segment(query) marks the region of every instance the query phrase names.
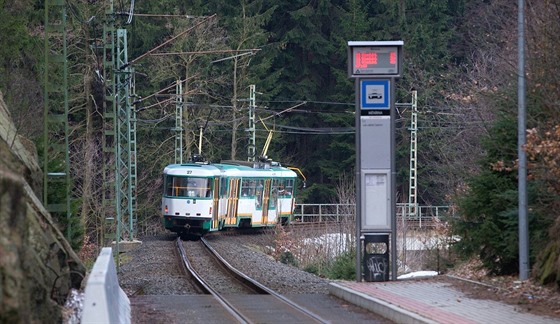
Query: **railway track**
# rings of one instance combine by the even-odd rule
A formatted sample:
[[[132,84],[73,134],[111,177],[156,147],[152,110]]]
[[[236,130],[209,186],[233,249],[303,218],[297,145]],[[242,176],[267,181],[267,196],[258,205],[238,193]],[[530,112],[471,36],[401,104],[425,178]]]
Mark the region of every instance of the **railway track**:
[[[278,293],[254,280],[233,267],[211,247],[207,240],[184,242],[177,238],[176,245],[183,264],[202,291],[213,296],[232,318],[241,323],[289,322],[308,323],[327,323],[329,322]]]

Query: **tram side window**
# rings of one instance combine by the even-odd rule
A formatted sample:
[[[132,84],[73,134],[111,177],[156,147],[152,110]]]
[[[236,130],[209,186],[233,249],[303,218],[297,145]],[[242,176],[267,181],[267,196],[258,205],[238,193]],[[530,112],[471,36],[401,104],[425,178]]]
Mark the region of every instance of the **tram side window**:
[[[226,178],[220,178],[220,198],[227,197],[227,191],[228,179]]]
[[[289,180],[285,180],[280,184],[278,194],[279,192],[279,195],[284,197],[288,197],[292,196],[294,183],[294,180],[290,179]]]
[[[256,208],[262,208],[263,197],[264,191],[264,180],[258,180],[256,181],[255,202]]]
[[[273,209],[276,208],[276,204],[278,196],[278,190],[280,182],[278,179],[273,179],[271,185],[271,197],[269,201],[269,209]]]
[[[166,196],[173,196],[173,177],[171,176],[165,176],[164,182],[165,184],[165,188],[164,192]]]
[[[244,179],[242,180],[241,191],[241,196],[244,197],[254,197],[255,195],[256,188],[257,182],[253,179]]]
[[[287,180],[286,181],[286,194],[287,196],[291,196],[293,195],[295,180],[291,179]]]

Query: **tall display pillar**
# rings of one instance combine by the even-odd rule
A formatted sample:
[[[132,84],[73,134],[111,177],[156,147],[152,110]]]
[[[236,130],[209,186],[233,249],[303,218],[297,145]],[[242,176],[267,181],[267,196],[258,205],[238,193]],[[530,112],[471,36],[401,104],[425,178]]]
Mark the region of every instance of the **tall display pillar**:
[[[356,234],[358,238],[356,250],[357,255],[356,264],[357,281],[379,279],[389,280],[388,274],[391,273],[391,279],[396,280],[396,219],[395,184],[396,180],[395,159],[395,81],[402,73],[402,53],[403,41],[348,41],[348,76],[355,79],[356,99],[356,190],[357,199]],[[382,254],[372,250],[368,257],[378,254],[389,257],[391,262],[383,265],[383,275],[379,275],[378,268],[374,274],[362,258],[362,243],[365,252],[370,240],[381,238],[387,239],[387,249]],[[364,277],[364,271],[368,271]]]

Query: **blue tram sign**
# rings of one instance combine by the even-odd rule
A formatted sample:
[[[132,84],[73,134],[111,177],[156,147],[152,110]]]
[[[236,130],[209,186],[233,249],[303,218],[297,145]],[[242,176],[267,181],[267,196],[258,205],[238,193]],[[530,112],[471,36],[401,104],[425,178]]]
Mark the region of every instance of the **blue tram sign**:
[[[361,115],[375,115],[369,110],[382,110],[376,115],[389,115],[390,103],[390,80],[360,80],[360,107],[362,112]]]
[[[402,53],[403,41],[348,41],[348,74],[350,78],[385,76],[386,77],[400,77],[402,72]]]

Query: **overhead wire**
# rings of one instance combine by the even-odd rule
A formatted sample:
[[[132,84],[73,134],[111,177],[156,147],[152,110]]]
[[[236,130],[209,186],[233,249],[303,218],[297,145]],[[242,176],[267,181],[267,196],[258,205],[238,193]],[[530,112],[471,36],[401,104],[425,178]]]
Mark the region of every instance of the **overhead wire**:
[[[337,102],[323,101],[303,100],[260,100],[260,102],[275,103],[299,103],[303,102],[310,103],[319,104],[334,105],[338,105],[353,106],[356,104],[354,103]]]
[[[300,106],[307,104],[333,105],[354,106],[356,103],[334,102],[330,101],[294,100],[264,100],[260,102],[277,103],[298,103],[290,108],[284,109],[278,113],[271,109],[258,108],[271,113],[271,115],[262,119],[263,122],[269,119],[283,114],[287,112],[308,113],[349,113],[348,111],[338,112],[326,112],[294,109]],[[317,128],[291,127],[293,126],[275,125],[281,129],[288,129],[288,131],[277,131],[282,133],[303,134],[346,134],[355,133],[354,128],[331,128],[327,127]],[[168,55],[177,53],[153,53],[153,52],[187,33],[205,21],[216,16],[216,14],[211,16],[202,16],[203,20],[185,31],[159,45],[140,56],[129,62],[132,64],[137,62],[148,55]],[[163,15],[141,14],[134,14],[135,1],[131,0],[130,6],[128,12],[128,18],[125,24],[130,24],[134,16],[159,17],[174,17],[195,18],[194,16],[186,15]],[[445,121],[446,126],[420,126],[419,129],[446,128],[460,128],[464,129],[463,125],[477,125],[485,122],[483,121],[458,122],[452,121]],[[204,127],[205,128],[209,125],[224,125],[234,122],[231,120],[220,122],[210,122],[209,118],[215,108],[231,108],[232,106],[211,105],[203,104],[187,104],[190,106],[205,106],[211,108]],[[138,108],[137,112],[156,106],[168,105],[174,98],[170,98],[139,109]],[[176,85],[176,81],[172,85],[146,97],[140,99],[139,102],[144,101],[154,96],[159,95],[164,91],[169,89]],[[152,120],[146,120],[138,119],[138,121],[146,123],[157,123],[168,119],[173,115],[168,115],[161,118]],[[426,106],[427,109],[438,109],[442,112],[449,107]],[[452,113],[425,111],[424,114],[428,114],[432,113],[440,115],[444,114],[449,115]],[[438,123],[437,121],[423,121],[427,124],[433,124]],[[251,49],[246,51],[257,51],[260,49]],[[450,126],[450,124],[460,124],[460,126]],[[244,119],[246,117],[240,117],[237,121]],[[192,54],[195,52],[184,52],[188,54]]]
[[[152,124],[159,123],[174,116],[173,114],[168,114],[158,119],[142,119],[138,118],[136,119],[138,123]]]
[[[134,64],[145,57],[152,54],[153,52],[157,50],[178,38],[183,36],[197,27],[201,25],[207,21],[217,16],[216,15],[216,14],[213,15],[203,19],[186,30],[180,33],[159,45],[150,50],[133,60],[128,63],[130,64]]]
[[[208,16],[202,16],[184,15],[164,14],[137,14],[139,13],[133,15],[140,17],[159,17],[168,18],[166,17],[173,18],[185,18],[189,19],[196,18],[204,18]]]
[[[243,54],[254,54],[254,52],[261,50],[259,49],[246,49],[242,50],[216,50],[196,51],[174,52],[152,53],[149,55],[154,56],[159,56],[178,55],[182,55],[203,54],[210,54],[231,53],[236,53],[243,52]],[[216,61],[212,61],[211,63],[218,62]],[[223,60],[227,59],[229,58],[223,58],[225,59]]]
[[[265,120],[281,115],[287,112],[310,112],[308,111],[299,111],[294,109],[308,103],[338,105],[352,105],[348,103],[312,101],[267,101],[269,102],[280,103],[293,102],[298,103],[291,107],[284,109],[280,112],[276,112],[269,110],[264,111],[270,111],[271,115],[262,119],[264,125]],[[152,53],[155,51],[187,33],[207,20],[212,18],[217,15],[201,17],[204,19],[190,28],[141,55],[135,59],[130,61],[128,65],[136,63],[140,60],[149,55],[168,55],[177,53]],[[129,15],[125,24],[130,24],[134,16],[155,16],[166,17],[175,16],[189,18],[195,18],[188,15],[162,15],[134,14],[135,0],[131,0],[130,6],[127,13],[122,13]],[[234,122],[234,120],[230,120],[222,122],[210,122],[210,116],[215,108],[230,108],[233,106],[207,105],[203,105],[211,108],[205,122],[203,129],[205,129],[210,125],[225,125]],[[292,131],[278,131],[282,133],[293,133],[295,129],[300,133],[304,131],[308,133],[321,133],[326,134],[330,132],[333,134],[338,132],[331,128],[316,129],[291,127]],[[172,117],[172,113],[157,119],[137,119],[138,123],[151,124],[160,123]],[[174,97],[137,109],[136,113],[156,106],[168,105],[174,98]],[[135,104],[145,101],[150,98],[161,94],[161,92],[168,90],[178,83],[174,82],[169,86],[162,89],[157,92],[136,101]],[[242,51],[248,54],[253,54],[260,49],[251,49]],[[346,130],[338,133],[344,134],[349,132]],[[246,117],[240,117],[237,121],[243,120]],[[291,129],[287,126],[280,126],[286,129]],[[231,50],[226,52],[240,52]],[[186,54],[194,54],[185,51]],[[191,107],[197,104],[190,104]]]
[[[164,100],[148,106],[144,107],[142,107],[136,110],[136,112],[140,112],[144,110],[148,109],[155,106],[160,106],[165,103],[166,104],[167,104],[171,101],[175,99],[176,98],[171,98]]]
[[[138,100],[133,103],[134,104],[136,104],[145,101],[145,100],[155,96],[161,94],[161,92],[168,90],[172,88],[177,85],[178,82],[176,81],[175,80],[172,84],[154,93],[149,95],[146,97],[142,97]],[[184,82],[184,80],[179,80],[180,83]],[[171,99],[173,99],[172,97]],[[144,110],[143,108],[142,110]]]
[[[289,108],[283,110],[270,116],[260,120],[263,122],[268,119],[278,116],[286,112],[288,112],[292,110],[297,107],[302,106],[300,105],[305,105],[307,102],[304,101],[296,105]]]
[[[354,127],[322,127],[316,128],[288,126],[284,125],[274,125],[280,129],[274,132],[282,133],[316,135],[325,135],[350,134],[355,133]],[[475,121],[435,120],[420,120],[419,129],[456,129],[475,128],[484,123],[484,121]],[[267,113],[270,115],[261,119],[263,121],[276,117],[288,112],[295,113],[322,113],[331,114],[340,112],[329,112],[302,110],[294,109],[308,103],[308,101],[301,101],[295,100],[289,101],[285,100],[280,102],[290,102],[298,104],[291,107],[276,111],[267,107],[256,108],[262,113]],[[190,107],[207,107],[213,110],[217,108],[228,109],[233,108],[233,106],[225,105],[214,105],[194,103],[185,104]],[[239,122],[247,117],[243,116],[236,119],[218,122],[207,120],[205,127],[210,126],[225,125],[230,124],[236,121]],[[174,99],[170,98],[161,102],[142,108],[142,110],[168,103]],[[404,122],[399,128],[397,124],[397,129],[408,127]],[[435,115],[457,115],[455,114],[437,113]],[[404,118],[397,121],[403,122]],[[355,113],[346,111],[344,113]],[[438,124],[446,124],[444,125],[436,125]],[[166,88],[171,88],[172,86]]]

